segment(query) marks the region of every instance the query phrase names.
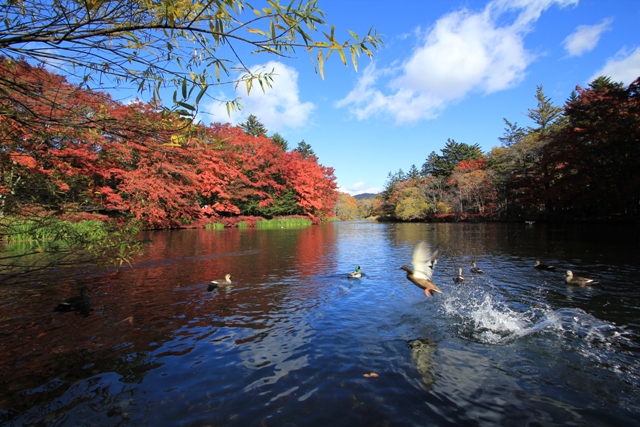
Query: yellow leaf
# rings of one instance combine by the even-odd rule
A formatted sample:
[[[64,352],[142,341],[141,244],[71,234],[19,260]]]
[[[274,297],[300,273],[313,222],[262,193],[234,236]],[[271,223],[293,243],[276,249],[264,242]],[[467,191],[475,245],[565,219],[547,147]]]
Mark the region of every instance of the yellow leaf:
[[[347,63],[345,55],[343,51],[344,50],[340,48],[339,50],[338,48],[338,52],[340,56],[343,63],[343,64],[347,65]]]
[[[322,79],[324,80],[324,59],[323,55],[322,50],[318,50],[318,68]]]

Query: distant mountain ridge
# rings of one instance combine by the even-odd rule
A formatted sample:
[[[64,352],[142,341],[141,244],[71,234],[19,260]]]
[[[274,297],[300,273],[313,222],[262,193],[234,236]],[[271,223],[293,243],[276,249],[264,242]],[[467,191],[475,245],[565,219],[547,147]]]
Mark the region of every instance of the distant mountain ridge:
[[[374,198],[379,194],[373,193],[363,193],[353,196],[356,199],[361,199]]]

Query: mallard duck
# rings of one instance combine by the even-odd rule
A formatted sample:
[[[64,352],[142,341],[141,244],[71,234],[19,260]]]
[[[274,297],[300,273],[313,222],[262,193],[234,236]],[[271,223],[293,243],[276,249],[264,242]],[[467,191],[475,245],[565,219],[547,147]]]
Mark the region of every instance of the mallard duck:
[[[536,260],[534,266],[534,268],[541,270],[554,271],[556,270],[556,267],[554,266],[543,264],[538,260]]]
[[[456,276],[453,279],[454,282],[460,284],[464,283],[465,279],[462,275],[462,268],[458,268],[458,272]]]
[[[577,286],[583,287],[587,285],[588,284],[595,284],[599,283],[597,282],[592,279],[581,277],[577,277],[573,275],[572,271],[568,270],[565,275],[566,279],[565,280],[567,284],[574,285],[579,285]]]
[[[348,273],[348,277],[351,278],[360,278],[362,277],[361,268],[360,266],[356,266],[355,271]]]
[[[79,296],[75,296],[71,297],[64,301],[58,304],[54,310],[60,312],[72,312],[70,311],[86,312],[90,308],[91,300],[88,295],[89,290],[87,287],[83,287]]]
[[[477,267],[475,259],[473,262],[472,260],[472,266],[470,269],[471,272],[475,274],[484,274],[484,271],[481,269]]]
[[[440,253],[439,249],[433,253],[426,242],[422,241],[417,243],[413,250],[412,259],[413,271],[408,265],[404,265],[399,269],[406,271],[406,275],[407,279],[417,286],[424,290],[426,296],[431,297],[433,292],[443,293],[438,286],[434,284],[431,280],[437,259]]]

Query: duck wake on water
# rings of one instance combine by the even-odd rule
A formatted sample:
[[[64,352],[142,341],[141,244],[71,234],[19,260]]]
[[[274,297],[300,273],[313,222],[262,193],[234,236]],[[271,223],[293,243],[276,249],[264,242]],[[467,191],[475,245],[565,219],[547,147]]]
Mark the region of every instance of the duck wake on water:
[[[453,333],[464,339],[488,345],[507,345],[522,339],[544,335],[546,339],[559,340],[563,345],[572,347],[584,355],[594,355],[594,349],[600,348],[604,349],[624,344],[627,340],[625,330],[613,324],[600,320],[578,308],[565,308],[553,309],[547,306],[529,307],[523,310],[510,307],[508,303],[489,292],[469,293],[463,289],[446,295],[440,308],[451,322]],[[597,358],[609,356],[596,355]]]

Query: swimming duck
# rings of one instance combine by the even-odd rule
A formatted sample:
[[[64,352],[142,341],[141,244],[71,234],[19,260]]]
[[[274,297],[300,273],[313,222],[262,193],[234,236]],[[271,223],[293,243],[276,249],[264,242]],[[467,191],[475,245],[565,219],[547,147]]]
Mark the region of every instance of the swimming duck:
[[[592,279],[582,277],[578,277],[573,275],[572,271],[568,270],[566,273],[566,278],[565,280],[567,284],[576,285],[583,287],[587,285],[588,284],[595,284],[599,283],[597,282]]]
[[[361,268],[360,266],[356,266],[355,271],[348,273],[348,277],[351,278],[360,278],[362,277]]]
[[[220,279],[211,281],[212,284],[219,285],[231,284],[232,283],[231,278],[231,274],[226,274],[224,279]]]
[[[435,265],[440,252],[439,248],[433,254],[427,242],[422,241],[417,243],[413,250],[412,259],[413,271],[408,265],[404,265],[399,269],[406,271],[407,275],[407,279],[417,286],[424,290],[426,296],[431,297],[433,292],[443,293],[438,286],[431,281]]]
[[[554,271],[556,270],[556,267],[554,266],[543,264],[538,260],[536,260],[534,266],[534,268],[541,270]]]
[[[458,272],[456,276],[453,280],[454,282],[460,284],[464,283],[465,279],[462,275],[462,268],[458,268]]]
[[[209,292],[215,289],[220,285],[229,285],[232,283],[231,278],[231,274],[226,274],[224,279],[219,279],[211,281],[207,289]]]
[[[79,296],[75,296],[71,297],[64,301],[58,304],[54,311],[63,312],[69,312],[74,311],[83,312],[87,312],[90,306],[91,301],[88,295],[89,290],[87,287],[83,287]]]
[[[473,262],[472,260],[472,266],[470,269],[471,272],[475,274],[484,274],[484,271],[481,269],[477,267],[475,259]]]

